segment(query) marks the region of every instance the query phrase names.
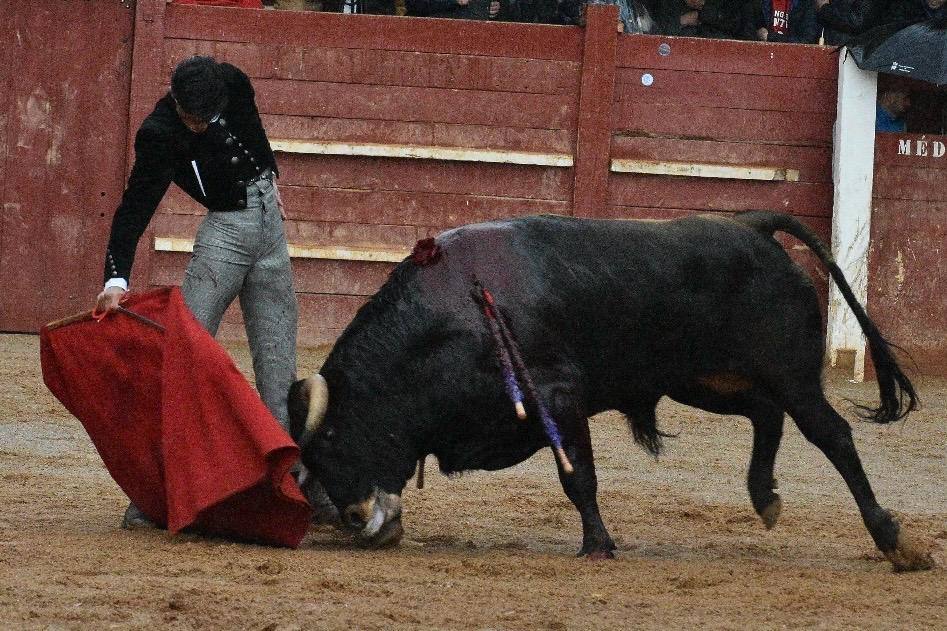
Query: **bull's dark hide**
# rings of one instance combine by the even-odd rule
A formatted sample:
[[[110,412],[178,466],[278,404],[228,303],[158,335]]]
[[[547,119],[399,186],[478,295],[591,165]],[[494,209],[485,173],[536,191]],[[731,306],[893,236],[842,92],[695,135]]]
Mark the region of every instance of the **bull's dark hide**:
[[[514,332],[540,393],[559,424],[575,474],[560,474],[565,491],[583,515],[583,553],[606,557],[614,547],[597,513],[595,476],[586,418],[609,408],[625,413],[637,439],[654,451],[661,445],[653,410],[663,395],[710,411],[747,415],[755,427],[754,453],[748,482],[754,506],[770,526],[775,520],[780,500],[773,490],[772,466],[787,411],[809,439],[822,448],[850,483],[875,542],[890,556],[898,544],[898,526],[874,501],[851,442],[849,427],[824,400],[820,382],[824,331],[814,285],[772,236],[778,229],[796,235],[819,255],[847,296],[870,340],[883,396],[874,420],[893,421],[914,407],[914,393],[822,244],[809,230],[789,216],[751,212],[734,218],[699,216],[665,222],[588,220],[554,216],[532,217],[461,227],[438,236],[438,261],[421,267],[409,259],[400,264],[340,337],[320,372],[328,384],[328,408],[319,431],[303,431],[298,413],[296,435],[303,449],[303,458],[356,529],[366,525],[375,498],[400,495],[420,456],[434,453],[443,472],[504,468],[520,462],[548,443],[533,408],[528,422],[517,420],[495,359],[493,342],[475,297],[474,276],[489,288]],[[292,405],[305,411],[298,383],[290,395]]]

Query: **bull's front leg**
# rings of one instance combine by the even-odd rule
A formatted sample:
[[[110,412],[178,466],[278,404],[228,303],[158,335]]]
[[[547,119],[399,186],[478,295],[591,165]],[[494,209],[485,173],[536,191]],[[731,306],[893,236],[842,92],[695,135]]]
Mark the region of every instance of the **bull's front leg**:
[[[593,560],[614,558],[613,551],[616,547],[602,520],[597,502],[597,478],[594,465],[594,459],[587,417],[561,424],[563,436],[563,447],[574,469],[571,474],[565,473],[557,459],[560,480],[566,494],[579,511],[581,517],[583,532],[583,544],[577,556],[586,556]]]

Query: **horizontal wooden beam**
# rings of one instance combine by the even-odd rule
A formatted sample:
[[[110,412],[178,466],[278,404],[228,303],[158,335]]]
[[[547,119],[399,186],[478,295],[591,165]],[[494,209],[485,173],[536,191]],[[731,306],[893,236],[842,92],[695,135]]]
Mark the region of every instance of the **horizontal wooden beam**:
[[[287,244],[291,258],[313,259],[382,262],[400,262],[410,254],[410,250],[406,248],[380,248],[295,244]],[[189,239],[170,237],[154,237],[154,250],[162,252],[181,252],[188,253],[193,252],[194,241]]]
[[[786,181],[795,182],[799,181],[799,170],[785,168],[699,163],[646,160],[624,159],[612,159],[610,168],[612,172],[711,178],[732,179]]]
[[[276,139],[270,141],[271,148],[275,151],[290,153],[422,159],[515,164],[542,166],[565,167],[573,167],[573,158],[571,154],[530,152],[493,149],[463,148],[440,146],[335,142]]]

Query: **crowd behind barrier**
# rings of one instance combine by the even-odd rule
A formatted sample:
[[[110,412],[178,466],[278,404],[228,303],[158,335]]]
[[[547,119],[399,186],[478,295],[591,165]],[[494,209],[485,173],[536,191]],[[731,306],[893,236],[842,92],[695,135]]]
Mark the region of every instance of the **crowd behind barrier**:
[[[620,20],[619,29],[631,33],[811,44],[844,45],[854,36],[883,24],[898,22],[908,23],[936,18],[947,19],[947,0],[173,0],[180,3],[330,12],[485,20],[568,25],[582,25],[582,7],[587,1],[618,4]]]
[[[616,4],[619,9],[618,30],[629,33],[805,44],[845,45],[855,36],[885,24],[906,24],[934,19],[947,21],[947,0],[172,0],[179,3],[271,9],[501,21],[566,25],[583,25],[583,5],[590,2]],[[879,131],[899,128],[914,133],[947,133],[947,96],[943,89],[923,89],[916,93],[902,87],[903,100],[880,96],[878,110],[886,113],[885,121],[879,121]],[[910,117],[907,110],[913,101],[915,107],[936,108],[938,114]]]

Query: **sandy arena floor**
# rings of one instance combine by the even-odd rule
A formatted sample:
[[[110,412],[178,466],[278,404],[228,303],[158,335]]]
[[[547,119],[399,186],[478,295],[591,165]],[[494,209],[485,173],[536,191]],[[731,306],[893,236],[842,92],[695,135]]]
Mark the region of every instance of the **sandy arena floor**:
[[[856,442],[877,495],[918,538],[930,544],[940,570],[896,575],[873,546],[841,477],[789,421],[776,467],[784,513],[775,530],[766,531],[753,512],[743,483],[751,442],[750,422],[664,403],[659,413],[663,429],[681,432],[657,463],[632,443],[619,416],[604,414],[593,422],[603,516],[620,548],[617,561],[595,563],[573,557],[582,537],[578,515],[560,489],[551,455],[545,452],[511,470],[444,478],[428,463],[427,487],[419,492],[411,482],[404,495],[406,535],[401,547],[383,552],[353,549],[331,531],[314,529],[298,551],[273,549],[155,531],[126,532],[117,527],[127,500],[105,471],[83,429],[47,391],[41,380],[37,336],[0,335],[0,629],[118,628],[219,629],[509,629],[670,628],[741,629],[780,628],[947,629],[947,381],[917,380],[924,408],[903,423],[885,427],[854,423]],[[831,375],[829,397],[845,410],[844,398],[875,401],[874,384],[854,384]],[[301,369],[315,370],[324,356],[315,350],[301,353]],[[246,348],[232,347],[239,365],[249,372]]]

